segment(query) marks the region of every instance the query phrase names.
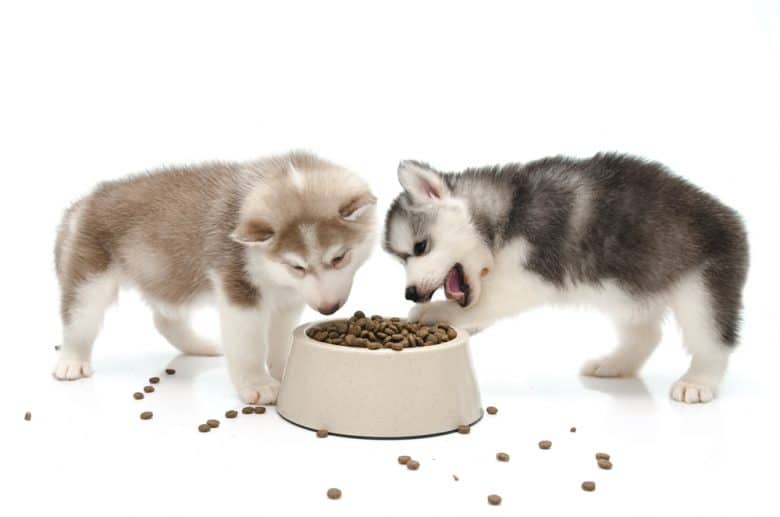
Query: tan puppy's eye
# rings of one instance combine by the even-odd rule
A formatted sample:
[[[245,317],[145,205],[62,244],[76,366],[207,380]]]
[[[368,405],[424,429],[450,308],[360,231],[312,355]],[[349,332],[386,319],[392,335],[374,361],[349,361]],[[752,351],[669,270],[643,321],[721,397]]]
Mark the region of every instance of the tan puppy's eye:
[[[305,267],[299,265],[287,264],[287,265],[293,272],[299,276],[304,276],[306,273],[306,268],[303,268]]]
[[[345,259],[349,251],[345,251],[340,255],[332,259],[331,264],[333,267],[337,267],[344,262]]]

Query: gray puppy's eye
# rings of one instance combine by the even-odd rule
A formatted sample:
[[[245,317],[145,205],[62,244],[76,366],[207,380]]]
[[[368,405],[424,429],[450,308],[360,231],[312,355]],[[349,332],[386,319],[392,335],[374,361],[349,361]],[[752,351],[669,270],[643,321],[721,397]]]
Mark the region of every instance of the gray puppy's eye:
[[[425,240],[419,241],[414,244],[413,252],[415,256],[420,256],[426,253],[428,246],[428,241],[426,238]]]

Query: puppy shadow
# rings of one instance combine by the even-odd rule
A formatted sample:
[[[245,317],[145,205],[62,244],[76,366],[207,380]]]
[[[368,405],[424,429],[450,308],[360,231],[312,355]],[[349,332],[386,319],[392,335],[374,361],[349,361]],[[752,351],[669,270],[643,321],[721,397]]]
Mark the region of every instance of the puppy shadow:
[[[639,378],[607,378],[588,376],[580,376],[579,378],[582,385],[587,389],[599,392],[618,398],[635,398],[652,400],[652,396],[644,381]]]

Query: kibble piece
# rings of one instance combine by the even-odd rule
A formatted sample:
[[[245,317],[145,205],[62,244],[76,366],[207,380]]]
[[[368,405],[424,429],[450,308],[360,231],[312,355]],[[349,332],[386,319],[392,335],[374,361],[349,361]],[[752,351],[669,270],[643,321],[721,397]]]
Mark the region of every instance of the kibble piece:
[[[31,419],[31,411],[30,413],[29,411],[25,413],[24,418],[25,421],[30,421]]]
[[[412,470],[414,471],[419,469],[420,463],[414,460],[410,459],[406,464],[407,469]]]
[[[258,406],[254,408],[254,413],[257,414],[263,414],[266,412],[266,408],[263,406]]]
[[[249,406],[242,408],[241,412],[244,414],[253,414],[254,412],[254,408],[250,406]]]
[[[452,476],[454,480],[455,481],[459,481],[459,477],[457,475],[453,474]]]
[[[504,452],[498,452],[496,455],[496,459],[499,461],[505,462],[509,461],[510,458],[508,454]]]
[[[156,384],[160,382],[160,378],[158,377],[153,377],[149,378],[149,383],[152,384]]]
[[[402,343],[398,342],[394,342],[393,344],[392,342],[391,348],[396,351],[400,351],[403,350],[404,347]]]
[[[363,311],[359,310],[354,313],[353,318],[357,320],[363,319],[365,318],[365,314]]]
[[[165,369],[165,373],[168,375],[174,375],[176,372],[176,370],[171,368],[167,368],[169,369]]]
[[[411,457],[407,455],[400,455],[402,456],[398,456],[398,463],[404,465],[408,463],[411,459]]]
[[[594,491],[596,487],[595,482],[591,481],[584,481],[581,486],[583,490],[588,491]]]
[[[598,460],[610,460],[610,455],[606,453],[601,452],[597,452],[599,453],[596,453],[595,458]]]
[[[342,494],[341,490],[337,488],[331,488],[327,490],[327,497],[330,499],[335,500],[340,499],[340,498]]]
[[[59,346],[61,345],[55,345],[55,351],[59,351],[61,347]]]
[[[459,425],[457,429],[457,432],[461,434],[469,434],[470,432],[470,426],[468,425]]]
[[[215,428],[219,427],[220,423],[218,420],[214,419],[208,419],[206,423],[209,427],[214,428]]]
[[[153,417],[153,413],[150,411],[145,411],[140,414],[140,418],[143,420],[148,420],[152,418]]]
[[[552,442],[548,440],[543,440],[539,442],[539,448],[544,449],[550,449],[552,444]]]
[[[576,427],[571,427],[570,430],[571,433],[575,433],[576,431]]]
[[[144,398],[144,394],[140,392],[136,392],[133,394],[133,398],[136,400],[140,400]]]
[[[148,385],[144,387],[143,390],[146,393],[151,393],[155,391],[155,388],[153,387],[154,386]]]
[[[604,459],[600,459],[596,461],[598,465],[601,469],[607,470],[611,470],[612,468],[612,463],[608,460]]]
[[[316,433],[317,437],[322,438],[324,438],[328,436],[329,434],[329,432],[325,429],[319,429]]]
[[[211,428],[211,426],[206,423],[202,424],[201,423],[198,427],[198,431],[202,433],[206,433],[210,432]]]
[[[235,418],[238,416],[238,412],[235,410],[229,410],[225,413],[225,417],[231,419]]]
[[[496,407],[492,406],[488,406],[486,409],[487,413],[491,415],[495,415],[498,411]]]
[[[500,505],[502,500],[501,496],[494,494],[490,494],[487,498],[489,504],[492,505]]]

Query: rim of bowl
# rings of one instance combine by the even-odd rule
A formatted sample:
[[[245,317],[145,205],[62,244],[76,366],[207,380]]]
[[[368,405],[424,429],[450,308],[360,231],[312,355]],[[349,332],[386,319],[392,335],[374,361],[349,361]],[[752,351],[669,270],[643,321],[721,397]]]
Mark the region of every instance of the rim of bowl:
[[[336,345],[319,341],[309,337],[305,332],[312,326],[321,324],[347,320],[350,318],[341,318],[339,319],[317,320],[302,324],[295,328],[293,332],[293,339],[302,339],[314,345],[333,352],[344,353],[391,354],[407,353],[405,354],[431,353],[437,350],[445,350],[459,346],[463,346],[467,344],[469,340],[470,334],[466,331],[452,325],[450,325],[457,333],[456,338],[445,343],[441,344],[418,347],[411,347],[398,351],[384,348],[376,350],[372,350],[362,347],[352,347],[344,345]]]

